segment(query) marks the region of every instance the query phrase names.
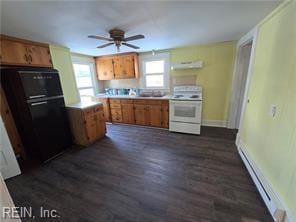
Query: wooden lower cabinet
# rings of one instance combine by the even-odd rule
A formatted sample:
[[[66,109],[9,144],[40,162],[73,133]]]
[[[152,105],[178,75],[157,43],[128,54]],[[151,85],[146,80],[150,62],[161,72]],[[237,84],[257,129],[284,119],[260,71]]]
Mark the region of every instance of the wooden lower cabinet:
[[[148,112],[147,105],[140,104],[136,104],[134,105],[135,115],[135,123],[138,125],[147,125],[148,127],[149,123],[149,117]]]
[[[122,117],[122,122],[128,124],[135,124],[135,120],[134,105],[134,101],[131,99],[121,99],[120,101]]]
[[[163,103],[162,106],[162,118],[161,127],[164,128],[169,128],[169,104],[167,103]]]
[[[95,98],[96,103],[97,102],[101,102],[103,104],[104,114],[106,122],[111,122],[111,115],[110,110],[109,99],[107,98]]]
[[[84,108],[69,106],[67,108],[72,133],[75,145],[76,144],[85,146],[90,144],[103,137],[106,133],[105,119],[103,106],[104,105],[100,104],[95,106]]]
[[[105,104],[106,108],[105,113],[110,113],[109,121],[117,123],[133,124],[145,126],[149,126],[161,128],[169,128],[169,105],[168,100],[134,99],[120,99],[110,98],[108,103]],[[96,100],[102,102],[103,102],[102,97]]]
[[[149,118],[150,122],[150,126],[157,127],[162,127],[162,120],[163,122],[162,117],[163,119],[162,110],[162,106],[160,105],[149,105],[148,108]]]

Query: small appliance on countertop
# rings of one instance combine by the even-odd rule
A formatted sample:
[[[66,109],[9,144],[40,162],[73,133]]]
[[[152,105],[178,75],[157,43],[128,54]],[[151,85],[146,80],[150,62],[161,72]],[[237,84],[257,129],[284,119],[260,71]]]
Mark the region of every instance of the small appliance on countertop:
[[[201,123],[202,105],[202,87],[194,85],[187,85],[185,86],[175,86],[174,88],[173,95],[170,100],[170,114],[169,119],[170,117],[169,129],[170,131],[186,133],[193,134],[200,134]]]

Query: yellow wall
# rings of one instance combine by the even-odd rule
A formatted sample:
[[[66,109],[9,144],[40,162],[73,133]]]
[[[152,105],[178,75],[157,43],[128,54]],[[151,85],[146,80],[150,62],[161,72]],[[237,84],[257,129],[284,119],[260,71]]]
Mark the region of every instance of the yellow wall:
[[[251,102],[247,105],[240,132],[240,137],[251,157],[256,163],[263,174],[271,184],[273,188],[280,197],[292,212],[296,215],[296,41],[296,1],[288,3],[285,7],[280,6],[274,14],[259,24],[259,32],[256,50],[254,66],[248,97]],[[274,118],[269,115],[270,108],[272,104],[277,105],[277,113]]]
[[[50,51],[52,58],[54,68],[58,70],[60,75],[61,83],[64,95],[66,105],[67,104],[75,103],[79,101],[79,95],[77,89],[71,58],[70,50],[67,48],[58,46],[50,45]]]
[[[172,76],[191,75],[197,75],[197,84],[202,85],[204,101],[203,106],[203,119],[208,120],[227,121],[229,102],[231,92],[233,68],[236,48],[235,46],[236,42],[225,42],[221,43],[218,43],[206,45],[194,46],[172,49],[169,50],[171,59],[170,60],[171,64],[187,61],[202,60],[205,65],[200,69],[170,71]]]

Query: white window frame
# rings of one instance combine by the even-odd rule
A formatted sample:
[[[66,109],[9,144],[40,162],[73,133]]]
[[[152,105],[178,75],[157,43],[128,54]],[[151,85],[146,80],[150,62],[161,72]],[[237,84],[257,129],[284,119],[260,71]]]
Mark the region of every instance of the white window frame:
[[[74,75],[79,96],[81,97],[79,90],[84,89],[93,89],[94,93],[94,95],[98,94],[98,86],[96,78],[95,65],[94,59],[93,58],[83,57],[73,55],[71,56],[72,62]],[[91,76],[92,86],[90,87],[78,87],[77,80],[76,81],[76,76],[74,68],[74,64],[84,65],[88,65],[90,68]]]
[[[141,70],[140,80],[140,84],[141,88],[146,89],[153,89],[151,90],[160,89],[169,90],[170,88],[170,69],[169,58],[169,54],[167,51],[167,53],[149,54],[140,55],[139,58],[140,72]],[[163,60],[164,62],[164,73],[160,73],[146,74],[145,71],[145,63],[147,62],[156,61],[160,61],[158,60]],[[163,74],[164,78],[164,86],[162,87],[147,87],[146,82],[146,75],[160,75],[158,74]]]

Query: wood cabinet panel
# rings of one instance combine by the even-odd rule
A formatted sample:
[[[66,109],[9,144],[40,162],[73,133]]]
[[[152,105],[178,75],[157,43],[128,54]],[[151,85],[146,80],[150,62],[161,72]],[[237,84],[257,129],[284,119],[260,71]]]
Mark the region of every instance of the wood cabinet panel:
[[[8,40],[4,39],[1,39],[1,63],[4,64],[11,64],[20,65],[28,63],[28,57],[26,54],[26,48],[24,44],[19,42],[15,42]]]
[[[149,125],[155,127],[162,127],[162,106],[160,105],[149,105],[148,108],[149,121],[150,119]]]
[[[148,106],[144,105],[135,104],[134,106],[135,123],[138,125],[149,125],[149,116],[147,114],[147,107]]]
[[[139,69],[138,64],[138,54],[136,53],[124,53],[126,54],[121,54],[110,56],[106,56],[98,57],[96,58],[96,62],[98,77],[101,80],[121,79],[134,78],[138,78]]]
[[[121,105],[119,104],[110,104],[110,108],[113,109],[120,109],[121,107]]]
[[[114,65],[114,69],[115,79],[122,79],[131,78],[135,78],[135,71],[134,56],[121,56],[119,57],[115,57],[113,60]]]
[[[169,128],[169,107],[168,102],[167,104],[163,104],[162,107],[162,125],[161,127],[165,128]]]
[[[122,116],[121,109],[111,109],[111,114],[112,122],[122,122]]]
[[[90,144],[104,136],[106,132],[105,121],[104,109],[102,104],[93,107],[85,109],[74,108],[72,107],[67,107],[68,114],[70,122],[71,129],[75,143],[81,145],[85,146]]]
[[[110,80],[114,79],[114,74],[113,59],[111,58],[98,58],[96,59],[96,63],[98,78],[100,80]]]
[[[102,138],[106,133],[106,129],[105,120],[104,112],[102,111],[96,113],[96,120],[97,134],[98,138]]]
[[[107,98],[96,98],[95,101],[101,102],[103,105],[104,115],[106,122],[111,122],[110,107],[109,103],[109,99]]]
[[[130,124],[134,124],[135,122],[134,105],[132,104],[121,104],[122,118],[122,122],[125,123]]]
[[[46,66],[51,67],[52,65],[52,63],[49,49],[45,47],[37,46],[29,44],[28,45],[27,43],[26,48],[28,59],[29,64],[31,64],[37,66]]]
[[[97,126],[96,119],[96,115],[92,115],[90,116],[86,116],[85,119],[85,128],[88,142],[94,142],[97,138]]]
[[[52,67],[52,62],[48,44],[39,43],[21,39],[7,36],[1,34],[1,51],[0,60],[1,64],[10,65],[28,66],[41,67]]]

